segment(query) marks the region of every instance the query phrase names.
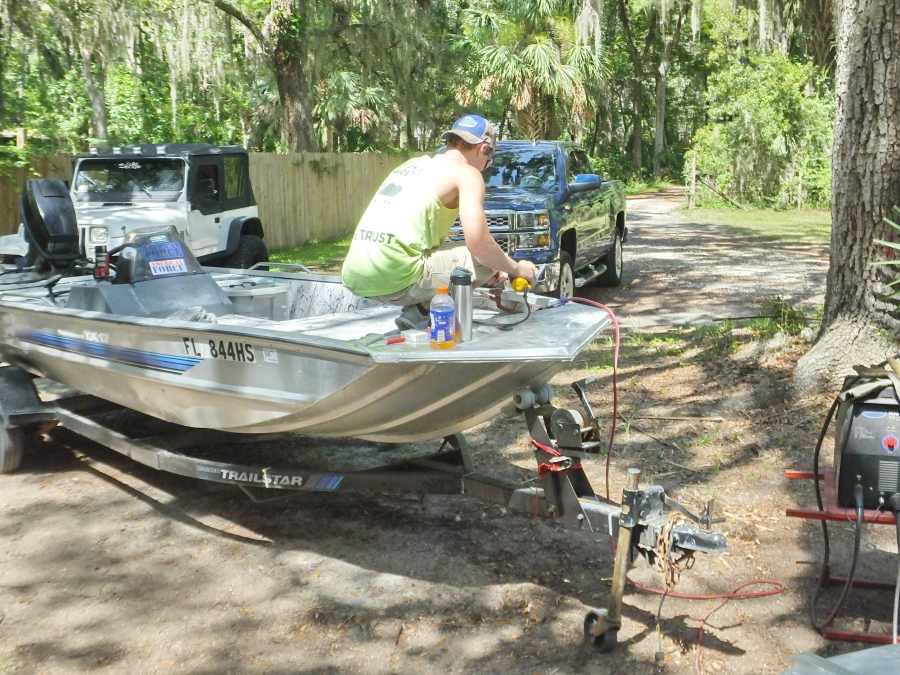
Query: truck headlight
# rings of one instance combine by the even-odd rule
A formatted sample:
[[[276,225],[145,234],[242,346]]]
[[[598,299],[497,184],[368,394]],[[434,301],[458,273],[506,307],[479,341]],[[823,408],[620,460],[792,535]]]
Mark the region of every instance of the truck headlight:
[[[538,231],[540,232],[524,233],[518,233],[518,249],[528,248],[533,249],[544,249],[550,247],[550,233],[547,231]]]
[[[539,211],[535,212],[519,212],[517,219],[517,229],[531,229],[548,228],[550,224],[550,219],[548,211]]]
[[[107,244],[109,239],[108,230],[106,227],[90,227],[88,233],[88,240],[91,245],[103,245]]]

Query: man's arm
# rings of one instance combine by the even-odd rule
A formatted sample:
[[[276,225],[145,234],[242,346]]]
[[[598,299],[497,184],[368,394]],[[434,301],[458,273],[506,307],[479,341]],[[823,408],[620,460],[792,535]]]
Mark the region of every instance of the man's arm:
[[[465,167],[460,170],[458,178],[459,208],[459,216],[467,247],[473,256],[482,264],[497,272],[504,272],[512,276],[524,276],[534,281],[534,266],[530,264],[526,266],[516,262],[504,253],[491,234],[487,224],[483,206],[485,191],[483,176],[473,167]]]

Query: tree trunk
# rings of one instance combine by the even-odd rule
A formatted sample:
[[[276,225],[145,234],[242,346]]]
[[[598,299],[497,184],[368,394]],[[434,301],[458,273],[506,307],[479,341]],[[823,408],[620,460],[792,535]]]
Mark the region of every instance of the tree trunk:
[[[770,50],[771,32],[770,4],[772,0],[758,0],[757,4],[758,12],[758,46],[761,52],[767,52]]]
[[[788,34],[784,19],[784,0],[774,0],[772,6],[772,41],[776,49],[782,54],[787,55],[789,51],[789,41]]]
[[[656,96],[654,142],[653,169],[653,174],[656,178],[660,178],[661,166],[661,158],[665,148],[665,128],[666,106],[667,75],[671,64],[664,58],[659,65],[656,76]]]
[[[312,106],[305,76],[305,71],[297,55],[299,51],[289,52],[280,44],[273,53],[273,63],[282,111],[282,123],[285,141],[293,152],[315,152],[319,150],[313,125]]]
[[[100,140],[108,139],[107,124],[107,112],[105,100],[105,70],[102,63],[95,63],[95,56],[90,45],[82,43],[79,47],[82,66],[82,72],[85,82],[85,86],[91,108],[91,124],[93,132],[93,138]]]
[[[632,135],[630,144],[632,167],[636,175],[640,173],[642,165],[642,153],[641,124],[642,114],[640,102],[641,95],[640,88],[640,82],[635,79],[631,81],[632,103]]]
[[[887,238],[888,227],[883,222],[900,194],[900,62],[894,54],[900,39],[900,7],[892,0],[844,0],[839,8],[836,83],[837,101],[832,162],[832,183],[833,189],[831,259],[827,282],[825,312],[815,346],[799,361],[794,382],[801,394],[829,385],[836,385],[854,364],[878,362],[897,349],[894,342],[881,336],[879,329],[897,330],[899,323],[888,314],[895,307],[877,298],[882,273],[869,263],[884,257],[880,247],[873,244],[873,238]]]
[[[673,48],[677,45],[685,16],[685,10],[679,7],[674,30],[671,35],[663,35],[663,45],[659,63],[656,74],[656,95],[654,141],[653,173],[656,178],[660,178],[662,155],[665,149],[665,129],[667,82],[668,75],[671,68],[671,56]]]

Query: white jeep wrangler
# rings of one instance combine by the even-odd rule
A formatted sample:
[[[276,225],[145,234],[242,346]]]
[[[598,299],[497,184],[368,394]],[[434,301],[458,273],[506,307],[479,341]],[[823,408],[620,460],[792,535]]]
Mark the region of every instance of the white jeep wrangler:
[[[92,150],[90,154],[77,156],[74,161],[70,191],[79,227],[81,252],[87,260],[94,260],[97,245],[110,250],[122,244],[128,232],[138,227],[174,225],[202,264],[246,269],[269,258],[250,181],[248,152],[238,146],[214,146],[206,144],[180,144],[148,145],[144,144]],[[29,264],[28,247],[20,228],[19,234],[0,241],[0,256],[22,256],[22,262]]]

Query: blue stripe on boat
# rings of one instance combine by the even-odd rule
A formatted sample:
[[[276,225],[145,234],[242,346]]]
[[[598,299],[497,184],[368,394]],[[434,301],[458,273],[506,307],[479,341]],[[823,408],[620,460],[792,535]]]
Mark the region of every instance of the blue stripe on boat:
[[[43,331],[26,331],[18,334],[19,338],[27,342],[68,352],[76,353],[131,365],[177,373],[184,373],[202,361],[201,357],[172,355],[104,344],[99,342],[64,336]]]

